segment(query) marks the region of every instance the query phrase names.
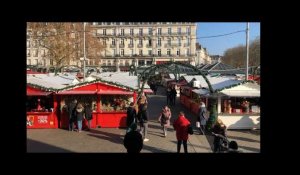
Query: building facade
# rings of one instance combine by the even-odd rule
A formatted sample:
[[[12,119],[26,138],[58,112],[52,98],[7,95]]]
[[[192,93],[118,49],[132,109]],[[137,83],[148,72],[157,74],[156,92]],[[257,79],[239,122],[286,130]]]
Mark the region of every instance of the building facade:
[[[159,64],[170,61],[183,62],[195,65],[196,51],[196,23],[184,22],[95,22],[91,23],[87,23],[93,33],[94,37],[96,37],[101,41],[104,48],[99,56],[101,57],[99,65],[104,66],[114,66],[127,67],[133,64],[137,66],[143,66],[155,64]],[[46,55],[47,50],[43,48],[39,48],[38,44],[28,38],[27,41],[27,65],[40,65],[47,66],[51,65],[51,61],[42,55]],[[71,65],[76,65],[81,66],[82,61],[75,59],[70,62]],[[91,62],[86,65],[92,65],[97,63]]]
[[[209,54],[206,49],[207,48],[202,47],[199,43],[196,43],[196,57],[195,61],[196,65],[205,64],[211,64],[212,62],[211,58]]]

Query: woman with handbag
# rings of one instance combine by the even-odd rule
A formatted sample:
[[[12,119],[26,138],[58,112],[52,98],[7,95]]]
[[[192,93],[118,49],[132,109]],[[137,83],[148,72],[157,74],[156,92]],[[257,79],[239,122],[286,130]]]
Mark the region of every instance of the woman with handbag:
[[[205,131],[206,119],[205,114],[206,116],[206,111],[207,111],[204,103],[202,102],[201,101],[199,108],[199,114],[198,114],[196,126],[199,128],[200,132],[200,134],[204,134],[205,136]]]
[[[187,153],[188,153],[187,148],[188,132],[188,128],[190,124],[189,120],[185,118],[185,116],[183,112],[180,112],[178,117],[173,124],[174,128],[176,131],[176,137],[178,142],[177,143],[177,153],[180,153],[181,145],[183,142],[184,152]]]
[[[165,106],[162,110],[162,111],[158,119],[158,120],[161,124],[164,135],[165,138],[167,135],[167,127],[171,126],[170,125],[171,112],[169,107],[167,106]]]

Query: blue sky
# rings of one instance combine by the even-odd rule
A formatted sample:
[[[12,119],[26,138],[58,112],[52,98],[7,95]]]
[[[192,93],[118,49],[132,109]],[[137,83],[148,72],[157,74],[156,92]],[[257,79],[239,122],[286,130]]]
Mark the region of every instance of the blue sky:
[[[225,50],[239,45],[245,45],[246,43],[246,32],[242,32],[236,33],[229,35],[217,37],[209,38],[198,38],[201,37],[212,36],[225,34],[247,29],[246,28],[246,22],[243,23],[239,22],[233,22],[235,23],[229,22],[206,22],[204,23],[201,22],[197,23],[197,42],[198,42],[204,47],[205,47],[210,55],[223,55]],[[258,22],[253,22],[255,23],[250,23],[250,28],[249,32],[250,36],[250,42],[259,36],[260,38],[260,23]]]

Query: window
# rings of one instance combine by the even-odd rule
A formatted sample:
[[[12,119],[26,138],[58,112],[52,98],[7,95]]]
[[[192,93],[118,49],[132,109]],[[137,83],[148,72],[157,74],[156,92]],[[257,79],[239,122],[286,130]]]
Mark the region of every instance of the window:
[[[152,28],[148,28],[148,34],[151,35],[152,35]]]
[[[152,42],[150,38],[148,41],[149,46],[152,46]]]
[[[130,45],[133,45],[133,39],[131,37],[130,41]]]
[[[139,39],[139,45],[142,45],[143,43],[143,41],[142,43],[143,39]]]
[[[122,66],[123,66],[123,60],[120,60],[120,61],[119,65]]]
[[[190,48],[186,49],[186,54],[187,56],[190,55],[190,50],[188,49]]]
[[[146,65],[149,65],[147,66],[152,65],[152,61],[146,61]]]
[[[168,28],[168,33],[170,36],[171,32],[171,28]]]
[[[45,57],[45,50],[43,48],[41,51],[41,56],[44,57]]]
[[[131,52],[131,56],[133,56],[134,52],[132,48],[130,54]]]
[[[106,35],[106,29],[103,29],[103,35]]]
[[[162,31],[162,28],[158,28],[158,35],[161,35]]]
[[[180,36],[181,32],[181,28],[179,28],[181,27],[177,28],[177,32]]]
[[[116,49],[113,49],[113,56],[117,55],[116,54]]]
[[[114,29],[116,28],[112,29],[112,35],[116,35],[116,29]]]
[[[31,65],[31,60],[29,59],[27,59],[27,65]]]
[[[134,29],[131,28],[130,31],[130,35],[134,35]]]
[[[167,41],[167,43],[170,47],[171,43],[171,38],[168,38]]]
[[[143,50],[141,48],[139,51],[139,55],[142,56],[143,54]]]
[[[158,56],[161,56],[161,49],[158,49]]]
[[[27,48],[31,47],[30,44],[30,40],[27,40]]]
[[[115,39],[112,39],[112,45],[115,45]]]
[[[139,34],[140,36],[143,35],[143,28],[140,28],[139,30]]]
[[[124,36],[124,29],[121,29],[121,35]]]
[[[187,27],[186,30],[188,35],[190,35],[191,34],[190,27]]]
[[[129,66],[129,61],[127,60],[125,60],[125,66]]]
[[[187,46],[190,46],[190,37],[188,37],[187,40]]]
[[[144,66],[145,64],[145,60],[138,60],[138,66]]]
[[[178,46],[181,46],[181,38],[178,38]]]
[[[27,49],[27,57],[30,57],[31,56],[30,51],[30,49]]]
[[[161,46],[161,38],[158,38],[158,42],[157,45],[160,46]]]
[[[148,55],[151,56],[152,54],[152,50],[148,50]]]
[[[121,45],[124,45],[124,39],[122,37],[121,41]]]
[[[33,50],[33,56],[36,57],[38,56],[38,51],[37,50]]]
[[[111,60],[108,60],[107,62],[107,66],[111,66]]]
[[[171,50],[169,49],[167,49],[167,55],[170,56],[171,56]]]
[[[124,56],[124,49],[121,49],[121,55]]]
[[[35,65],[38,65],[38,59],[35,59]]]
[[[180,49],[177,50],[177,55],[180,56]]]
[[[106,46],[106,39],[104,37],[103,41],[103,45]]]
[[[50,59],[50,65],[53,66],[53,59]]]

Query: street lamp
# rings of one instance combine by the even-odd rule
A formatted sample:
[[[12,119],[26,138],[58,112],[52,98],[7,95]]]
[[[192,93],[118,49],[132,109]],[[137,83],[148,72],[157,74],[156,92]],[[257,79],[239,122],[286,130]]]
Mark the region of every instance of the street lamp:
[[[85,64],[86,54],[85,41],[85,28],[86,24],[84,21],[83,25],[84,23],[84,44],[83,42],[84,48],[84,52],[83,65],[83,80],[85,83]]]

